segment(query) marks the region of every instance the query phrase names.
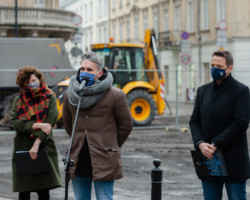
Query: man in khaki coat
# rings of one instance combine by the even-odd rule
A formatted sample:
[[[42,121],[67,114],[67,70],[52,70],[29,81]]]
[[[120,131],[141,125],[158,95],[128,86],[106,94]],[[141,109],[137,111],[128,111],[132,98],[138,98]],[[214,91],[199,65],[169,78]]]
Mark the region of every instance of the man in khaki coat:
[[[82,92],[81,103],[71,150],[69,159],[74,160],[74,166],[70,168],[70,172],[74,194],[76,200],[91,200],[91,190],[92,182],[94,182],[95,191],[97,200],[113,200],[113,189],[114,181],[123,177],[120,150],[120,149],[130,133],[132,129],[132,120],[125,94],[122,90],[112,87],[113,78],[111,73],[106,71],[102,65],[102,60],[98,55],[93,52],[87,52],[82,56],[81,67],[76,75],[71,77],[70,82],[69,89],[64,99],[63,114],[63,121],[66,132],[71,135],[76,115],[77,106],[79,99],[79,94],[78,90],[80,86],[82,79],[88,77],[88,81]]]

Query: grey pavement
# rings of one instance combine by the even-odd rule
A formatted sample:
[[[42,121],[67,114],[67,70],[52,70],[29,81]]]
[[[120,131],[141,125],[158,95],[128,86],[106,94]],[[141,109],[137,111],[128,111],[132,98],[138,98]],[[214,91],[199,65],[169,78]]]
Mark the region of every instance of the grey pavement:
[[[150,128],[145,127],[142,129],[134,129],[123,147],[121,151],[124,174],[124,178],[115,182],[114,191],[114,200],[151,200],[151,170],[153,167],[152,162],[154,158],[158,158],[162,160],[161,169],[163,170],[162,193],[162,200],[202,200],[202,190],[200,182],[196,176],[190,154],[190,151],[193,147],[190,131],[185,132],[179,131],[182,129],[168,129],[167,132],[165,127],[170,127],[175,126],[175,115],[169,115],[165,115],[156,117]],[[1,130],[0,133],[0,161],[1,165],[0,170],[0,200],[16,200],[18,194],[12,192],[11,165],[11,157],[13,145],[14,132]],[[54,136],[59,156],[59,162],[61,177],[63,183],[63,187],[51,190],[51,200],[55,200],[64,199],[64,174],[64,166],[61,160],[65,156],[65,152],[70,140],[63,129],[54,129]],[[187,103],[178,103],[180,126],[186,127],[188,123],[193,107],[193,104]],[[69,200],[74,200],[71,182],[70,180],[69,189]],[[250,184],[248,181],[247,186],[247,195],[250,200]],[[174,102],[170,102],[172,110],[175,114],[175,106]],[[32,194],[32,200],[38,199],[35,194]],[[93,196],[92,200],[96,200],[93,189]],[[224,191],[223,200],[227,199]],[[250,132],[248,129],[248,135]]]

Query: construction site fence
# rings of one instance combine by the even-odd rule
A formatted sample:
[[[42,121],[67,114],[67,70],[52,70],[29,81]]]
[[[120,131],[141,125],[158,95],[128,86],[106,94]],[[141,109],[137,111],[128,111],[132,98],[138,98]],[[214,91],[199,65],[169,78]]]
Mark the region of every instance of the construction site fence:
[[[163,75],[162,77],[165,81],[165,92],[166,108],[163,116],[157,116],[155,120],[162,117],[169,118],[175,118],[174,126],[180,126],[184,124],[178,119],[182,116],[186,116],[187,118],[191,115],[198,87],[204,84],[212,81],[210,73],[210,69],[206,70],[196,70],[191,67],[181,67],[177,66],[177,67],[170,69],[153,70],[137,69],[133,69],[125,70],[121,69],[107,70],[112,73],[114,80],[113,86],[117,87],[122,89],[127,83],[134,81],[144,81],[148,82],[152,81],[152,77],[156,77],[157,81],[159,74]],[[0,121],[9,110],[7,105],[11,103],[10,99],[14,96],[18,95],[19,89],[16,83],[16,75],[19,69],[0,69]],[[51,89],[55,90],[60,82],[66,79],[69,79],[79,71],[75,69],[39,69],[44,73],[45,81]],[[232,72],[233,77],[242,82],[250,88],[250,70],[235,71]],[[168,124],[166,119],[166,123],[162,122],[153,124],[153,128],[160,128],[164,127]],[[60,91],[56,91],[56,96],[60,95]],[[188,124],[185,121],[185,126]]]

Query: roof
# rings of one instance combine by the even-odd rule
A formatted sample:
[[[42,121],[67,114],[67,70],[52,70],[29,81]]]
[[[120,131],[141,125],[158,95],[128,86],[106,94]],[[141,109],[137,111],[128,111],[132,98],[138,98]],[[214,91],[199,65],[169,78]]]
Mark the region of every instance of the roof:
[[[91,49],[99,49],[106,48],[121,47],[128,47],[133,48],[131,47],[136,48],[143,48],[144,46],[144,44],[130,43],[101,43],[99,44],[93,44],[91,45]]]

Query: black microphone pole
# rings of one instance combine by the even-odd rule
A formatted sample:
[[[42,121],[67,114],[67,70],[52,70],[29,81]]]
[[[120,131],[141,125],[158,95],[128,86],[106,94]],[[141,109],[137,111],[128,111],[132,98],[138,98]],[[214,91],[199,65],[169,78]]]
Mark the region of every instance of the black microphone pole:
[[[64,162],[65,168],[64,166],[65,176],[65,200],[68,200],[68,185],[70,180],[70,176],[69,169],[74,165],[74,161],[72,160],[70,160],[70,154],[73,140],[75,131],[76,124],[78,116],[81,100],[81,98],[83,94],[83,89],[88,81],[89,81],[89,78],[87,77],[83,77],[81,84],[78,90],[79,94],[79,100],[78,102],[76,114],[73,128],[71,136],[70,144],[68,150],[67,156],[66,159],[64,158],[61,160]]]

